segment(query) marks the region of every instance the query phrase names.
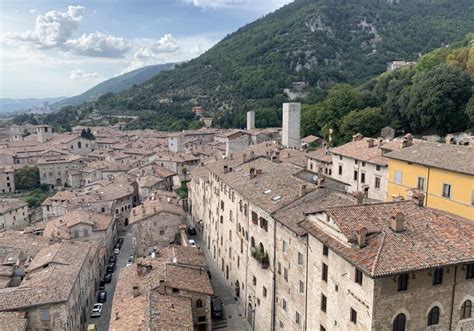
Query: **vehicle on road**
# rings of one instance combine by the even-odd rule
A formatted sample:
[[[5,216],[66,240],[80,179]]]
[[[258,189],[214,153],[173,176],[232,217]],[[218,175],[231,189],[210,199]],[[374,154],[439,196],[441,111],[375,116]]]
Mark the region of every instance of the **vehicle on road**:
[[[124,240],[124,238],[122,237],[120,237],[117,239],[117,243],[121,245],[123,244]]]
[[[99,283],[99,285],[98,290],[100,291],[105,290],[105,281],[101,280]]]
[[[118,260],[117,259],[116,255],[113,255],[109,257],[109,263],[114,263]]]
[[[94,304],[92,309],[90,313],[90,317],[94,318],[97,317],[101,317],[103,308],[103,304],[99,303],[95,303],[97,304]]]
[[[187,229],[188,235],[193,236],[195,236],[197,234],[196,230],[194,226],[189,226]]]
[[[211,300],[211,318],[215,320],[218,320],[223,319],[223,307],[222,302],[220,297],[213,297]]]
[[[120,249],[119,248],[115,248],[114,251],[114,255],[118,255],[120,253]]]
[[[116,263],[110,263],[107,265],[106,272],[109,273],[113,273],[115,271],[116,267]]]
[[[127,262],[126,266],[129,266],[133,264],[134,259],[133,255],[130,255]]]
[[[97,326],[94,324],[89,324],[87,328],[87,331],[97,331]]]
[[[112,273],[106,273],[104,276],[103,281],[106,283],[111,283],[112,279]]]
[[[195,240],[191,239],[188,240],[189,246],[193,247],[197,247]]]
[[[99,291],[98,293],[97,300],[99,303],[103,303],[107,301],[107,293],[104,289],[104,291]]]

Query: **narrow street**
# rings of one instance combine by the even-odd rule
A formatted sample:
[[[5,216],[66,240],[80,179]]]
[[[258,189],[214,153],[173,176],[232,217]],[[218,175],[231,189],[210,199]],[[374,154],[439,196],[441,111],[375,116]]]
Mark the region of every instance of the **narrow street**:
[[[243,312],[239,307],[239,303],[236,299],[234,291],[227,282],[221,270],[217,267],[212,258],[200,233],[195,236],[190,236],[190,239],[194,239],[201,248],[204,253],[208,266],[212,276],[211,281],[214,292],[214,296],[219,296],[221,299],[224,306],[224,319],[221,321],[213,321],[213,330],[224,330],[241,331],[252,330]],[[190,225],[192,221],[188,220],[188,225]]]
[[[107,301],[103,303],[103,307],[102,316],[98,318],[90,318],[90,310],[88,313],[88,318],[86,324],[86,329],[88,324],[95,324],[97,327],[97,331],[105,331],[109,329],[109,323],[111,312],[111,308],[114,294],[118,278],[120,273],[123,268],[125,268],[128,261],[128,257],[133,253],[132,241],[132,237],[130,232],[118,236],[124,238],[124,240],[120,253],[117,258],[117,262],[116,269],[113,275],[111,283],[105,285],[107,293]]]

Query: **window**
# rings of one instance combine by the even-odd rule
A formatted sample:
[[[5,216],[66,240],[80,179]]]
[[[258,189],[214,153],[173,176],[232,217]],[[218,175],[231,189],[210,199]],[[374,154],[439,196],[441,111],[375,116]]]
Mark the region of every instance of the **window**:
[[[299,281],[299,291],[300,293],[304,293],[304,283],[303,281]]]
[[[339,158],[341,161],[343,159],[342,155],[340,155]]]
[[[359,284],[360,285],[362,285],[363,279],[363,274],[360,270],[356,268],[355,271],[355,282]]]
[[[288,269],[286,268],[284,268],[284,278],[288,283]]]
[[[342,165],[339,165],[338,170],[338,174],[341,175],[342,175]]]
[[[327,282],[328,278],[328,267],[324,262],[322,265],[322,280],[325,282]]]
[[[201,299],[197,299],[196,302],[196,308],[201,308],[203,307],[203,303]]]
[[[403,291],[407,290],[408,284],[408,276],[410,276],[406,273],[402,274],[400,274],[398,281],[398,291]]]
[[[73,235],[74,238],[79,238],[79,230],[75,229],[77,230],[74,230]]]
[[[366,174],[365,173],[361,173],[361,183],[365,183],[365,178]]]
[[[260,227],[266,231],[268,232],[268,221],[266,219],[262,218],[260,218]]]
[[[397,184],[401,184],[402,182],[402,172],[400,171],[395,171],[394,176],[394,182]]]
[[[364,160],[362,163],[363,168],[364,166],[365,168],[366,163]]]
[[[354,170],[354,174],[353,179],[357,181],[358,179],[358,171],[356,170]]]
[[[301,321],[301,315],[297,310],[296,312],[296,316],[295,320],[296,324],[300,325]]]
[[[437,285],[442,284],[443,278],[443,270],[442,268],[438,268],[434,270],[433,279],[433,285]]]
[[[358,164],[358,160],[356,158],[354,161],[356,165]]]
[[[398,315],[397,315],[393,323],[393,331],[405,331],[406,323],[406,316],[402,313]]]
[[[229,241],[232,242],[232,232],[233,231],[229,230]]]
[[[284,240],[283,241],[282,248],[284,253],[287,253],[288,251],[288,242]]]
[[[328,256],[329,250],[327,246],[325,245],[323,245],[323,254],[324,256]]]
[[[451,196],[451,185],[449,184],[443,184],[443,188],[442,195],[443,197],[450,198]]]
[[[461,307],[461,313],[460,317],[461,321],[463,319],[471,318],[472,314],[472,304],[471,300],[465,300]]]
[[[222,200],[220,204],[221,210],[224,210],[224,203]]]
[[[284,299],[282,299],[282,307],[286,312],[287,308],[287,301]]]
[[[303,265],[304,263],[304,257],[302,253],[298,252],[298,265]]]
[[[381,181],[380,177],[375,177],[375,188],[380,188]]]
[[[41,309],[41,320],[45,321],[49,320],[49,309]]]
[[[440,324],[439,323],[440,310],[439,307],[435,306],[430,311],[428,315],[428,320],[427,324],[428,326]]]
[[[417,183],[417,187],[418,189],[423,190],[425,189],[425,178],[423,177],[418,177]]]
[[[281,264],[282,263],[278,262],[277,269],[278,274],[281,274]]]
[[[357,313],[352,307],[350,313],[350,318],[351,322],[354,322],[352,323],[357,324]]]
[[[376,165],[376,170],[379,171],[381,170],[381,166],[380,165]]]
[[[473,263],[466,265],[466,279],[469,279],[474,278],[474,263]]]
[[[253,285],[256,286],[257,284],[257,280],[255,276],[253,276]]]
[[[251,215],[252,219],[252,223],[256,225],[258,224],[258,215],[254,212],[252,212]]]
[[[89,236],[89,232],[88,229],[84,229],[83,231],[84,237],[88,237]]]
[[[267,291],[266,287],[263,287],[262,290],[263,297],[267,297]]]
[[[321,294],[321,311],[326,312],[327,310],[327,297],[323,294]]]
[[[320,331],[326,331],[326,328],[324,326],[320,325]]]

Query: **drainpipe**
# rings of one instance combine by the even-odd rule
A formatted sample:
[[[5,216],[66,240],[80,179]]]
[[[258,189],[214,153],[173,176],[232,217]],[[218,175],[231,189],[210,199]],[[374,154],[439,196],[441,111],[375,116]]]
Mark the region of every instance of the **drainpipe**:
[[[432,168],[428,168],[428,172],[427,179],[426,187],[425,202],[424,206],[427,207],[428,207],[428,203],[429,189],[430,170]]]
[[[309,256],[309,234],[306,234],[306,244],[307,248],[306,253],[306,266],[305,285],[305,319],[304,330],[307,330],[307,319],[308,313],[307,315],[308,307],[307,303],[308,301],[308,276]]]
[[[452,292],[451,310],[450,315],[449,326],[449,330],[452,330],[453,315],[454,307],[455,291],[457,283],[457,266],[454,266],[455,270],[454,271],[454,282]]]
[[[275,221],[273,222],[274,226],[274,230],[273,243],[274,241],[273,250],[273,272],[272,279],[273,283],[272,285],[273,289],[272,302],[272,317],[271,330],[275,330],[276,316],[276,275],[275,271],[276,259],[276,232],[277,222]]]

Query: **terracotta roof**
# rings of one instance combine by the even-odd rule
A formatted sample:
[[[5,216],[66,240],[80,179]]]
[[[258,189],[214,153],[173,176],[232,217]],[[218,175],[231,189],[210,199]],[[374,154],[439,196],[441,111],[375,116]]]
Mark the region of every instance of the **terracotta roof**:
[[[0,214],[4,214],[10,211],[11,211],[27,206],[27,205],[28,204],[21,200],[17,199],[4,199],[0,200]]]
[[[379,165],[386,166],[388,165],[388,160],[382,156],[382,152],[379,147],[379,143],[376,139],[370,138],[362,138],[362,139],[350,142],[338,147],[332,149],[332,154],[339,155]],[[373,139],[373,147],[369,147],[368,143],[369,139]]]
[[[186,267],[178,264],[166,264],[165,271],[165,279],[167,287],[175,288],[188,291],[200,293],[208,295],[213,295],[213,291],[210,280],[207,273],[201,268]],[[196,250],[198,248],[193,248]]]
[[[474,147],[436,143],[424,141],[423,143],[414,144],[414,145],[385,154],[385,157],[423,165],[470,175],[474,175]]]
[[[20,312],[15,311],[11,312],[0,312],[0,325],[4,326],[4,327],[8,326],[8,330],[13,331],[25,331],[27,330],[28,320],[26,316],[26,312]]]
[[[307,152],[306,155],[308,158],[318,160],[327,163],[332,163],[332,159],[331,152],[330,150],[326,150],[324,147],[313,151]]]
[[[190,246],[173,245],[175,246],[165,247],[160,253],[160,255],[165,262],[170,263],[174,262],[180,265],[184,265],[202,267],[206,267],[207,263],[204,255],[202,251]]]
[[[320,214],[324,220],[317,220],[318,213],[311,215],[300,225],[319,240],[324,243],[337,253],[372,277],[380,277],[405,272],[458,264],[474,262],[474,223],[458,217],[454,218],[448,215],[429,208],[420,207],[411,201],[384,203],[326,208]],[[390,226],[393,215],[400,211],[405,217],[404,230],[396,233]],[[345,239],[341,240],[331,236],[324,230],[327,226],[325,214],[327,214]],[[361,248],[356,244],[357,236],[357,230],[361,227],[365,227],[368,233],[366,246]]]

